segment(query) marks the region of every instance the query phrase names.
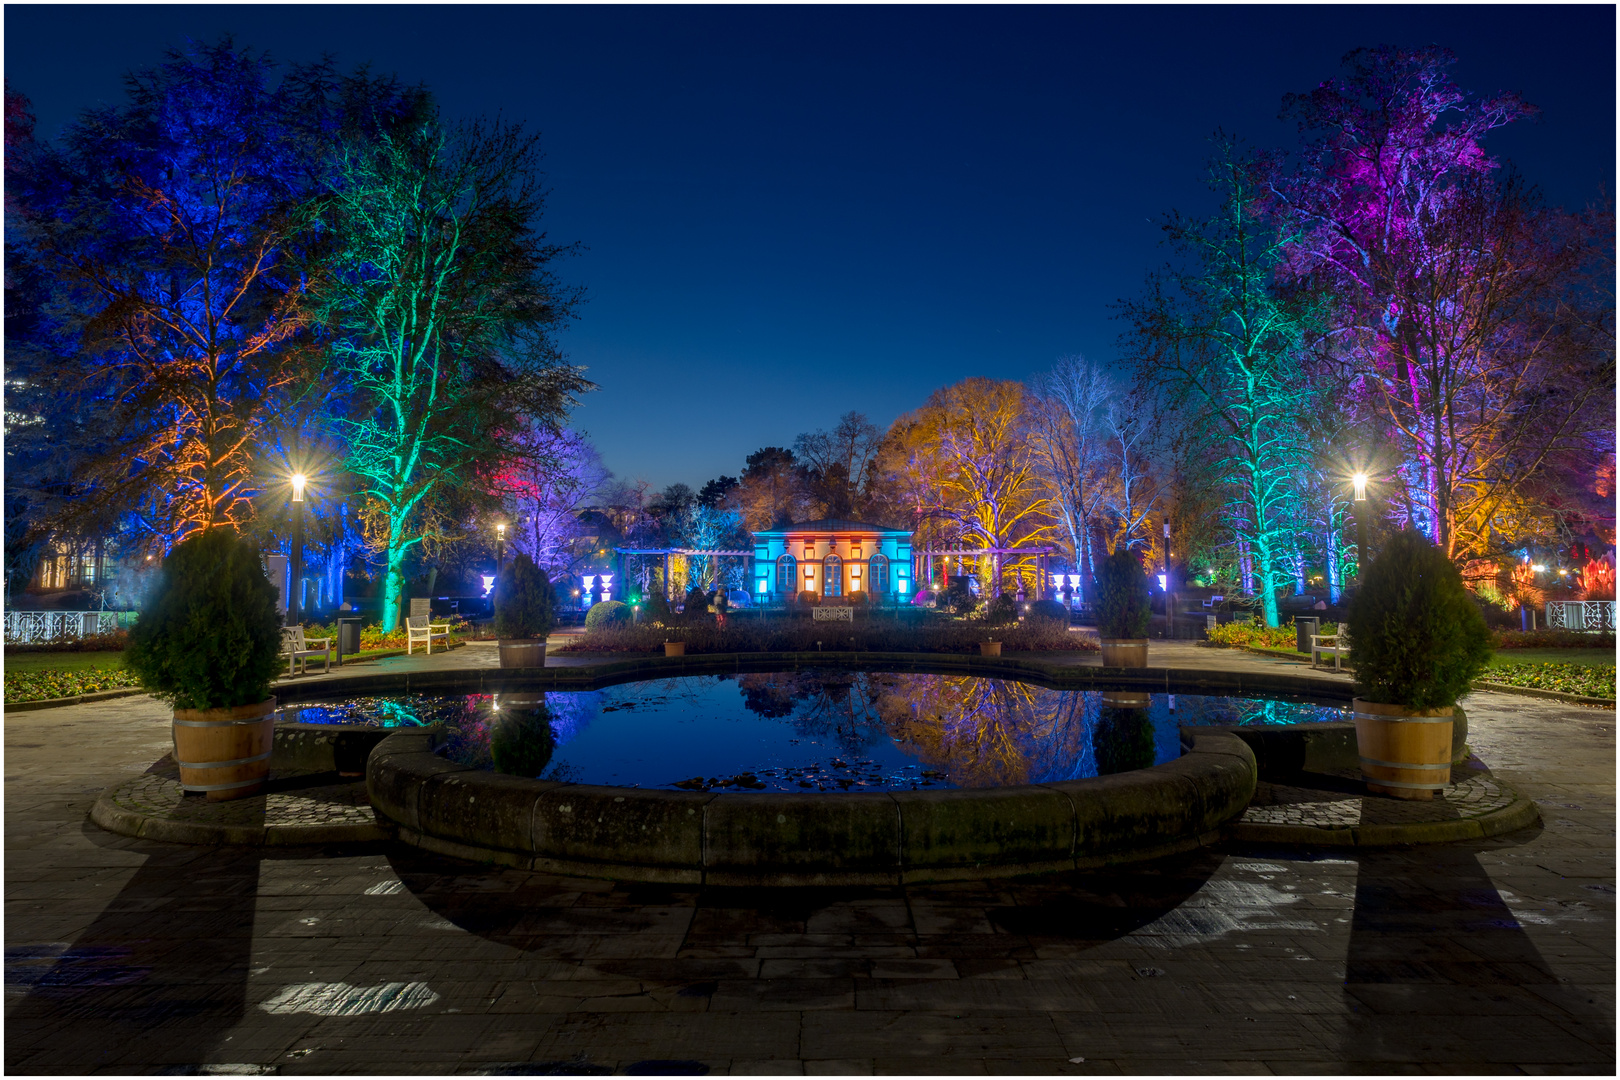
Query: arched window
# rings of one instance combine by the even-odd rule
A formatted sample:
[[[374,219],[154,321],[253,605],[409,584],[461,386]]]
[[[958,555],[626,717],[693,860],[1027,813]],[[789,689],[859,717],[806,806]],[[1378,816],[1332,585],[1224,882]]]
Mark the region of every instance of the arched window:
[[[866,588],[871,596],[875,597],[889,592],[889,561],[886,556],[879,553],[872,556],[868,564]]]
[[[776,564],[776,593],[786,596],[793,596],[797,594],[797,561],[794,556],[788,554],[780,557]]]
[[[837,597],[842,595],[842,559],[835,555],[827,555],[823,561],[823,596]]]

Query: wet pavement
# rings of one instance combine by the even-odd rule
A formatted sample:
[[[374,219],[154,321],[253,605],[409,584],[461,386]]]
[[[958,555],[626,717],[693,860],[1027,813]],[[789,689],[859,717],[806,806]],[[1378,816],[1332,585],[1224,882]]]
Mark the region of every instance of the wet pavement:
[[[1615,1000],[1615,713],[1483,692],[1467,698],[1472,748],[1493,773],[1542,805],[1543,825],[1485,841],[1375,850],[1230,845],[1143,865],[1025,880],[862,889],[699,889],[630,884],[481,867],[387,843],[278,849],[190,847],[117,837],[85,821],[90,805],[108,784],[145,771],[170,748],[165,709],[144,696],[6,716],[6,1067],[13,1072],[463,1073],[1272,1072],[1546,1071],[1613,1074]],[[1251,655],[1165,644],[1155,666],[1274,663]],[[495,664],[493,646],[473,645],[414,663]]]

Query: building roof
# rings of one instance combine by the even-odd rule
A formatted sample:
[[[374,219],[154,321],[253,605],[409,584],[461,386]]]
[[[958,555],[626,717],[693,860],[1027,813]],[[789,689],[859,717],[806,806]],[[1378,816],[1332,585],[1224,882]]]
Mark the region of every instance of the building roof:
[[[909,537],[912,531],[908,529],[897,529],[874,524],[840,519],[823,519],[816,521],[791,524],[783,528],[756,531],[754,535],[784,535],[804,533],[858,533],[901,534]]]

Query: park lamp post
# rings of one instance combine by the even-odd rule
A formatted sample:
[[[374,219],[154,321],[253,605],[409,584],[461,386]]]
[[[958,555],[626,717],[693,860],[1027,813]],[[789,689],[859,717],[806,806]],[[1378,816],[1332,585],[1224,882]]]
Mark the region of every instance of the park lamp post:
[[[1364,571],[1364,561],[1367,547],[1366,536],[1366,512],[1368,475],[1364,472],[1358,471],[1352,477],[1354,509],[1357,527],[1357,583],[1358,587]]]
[[[291,593],[287,607],[288,626],[301,625],[302,611],[302,571],[304,508],[304,491],[307,479],[304,473],[294,473],[291,478],[293,491],[292,502],[294,514],[291,560]]]

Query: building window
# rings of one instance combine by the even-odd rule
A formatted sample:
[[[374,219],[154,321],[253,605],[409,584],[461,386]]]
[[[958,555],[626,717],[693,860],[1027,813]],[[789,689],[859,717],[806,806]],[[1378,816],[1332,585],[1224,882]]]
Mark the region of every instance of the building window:
[[[824,572],[823,591],[824,596],[837,597],[842,595],[842,561],[840,557],[829,554],[823,561]]]
[[[868,564],[867,587],[871,594],[881,594],[889,591],[889,560],[883,554],[874,554]]]
[[[776,591],[780,594],[792,596],[797,594],[797,561],[794,556],[788,554],[780,557],[776,564]]]

